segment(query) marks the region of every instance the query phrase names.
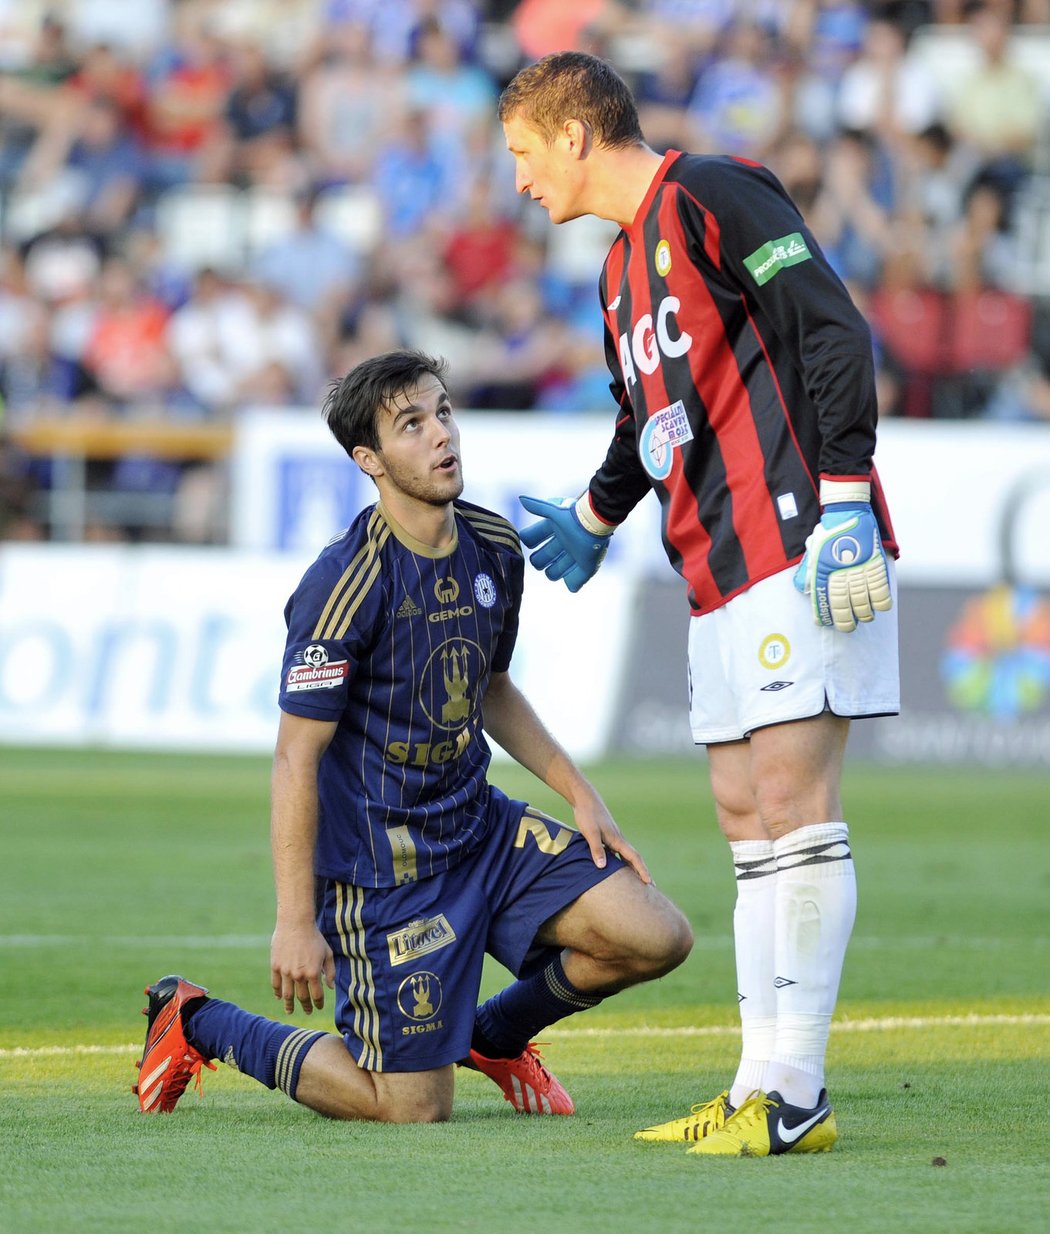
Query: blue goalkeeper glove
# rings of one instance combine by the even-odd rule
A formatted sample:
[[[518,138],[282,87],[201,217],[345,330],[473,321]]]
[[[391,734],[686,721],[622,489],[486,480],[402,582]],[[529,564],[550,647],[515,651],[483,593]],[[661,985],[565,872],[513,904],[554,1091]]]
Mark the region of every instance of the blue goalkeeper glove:
[[[600,522],[590,509],[589,494],[585,492],[579,499],[563,498],[548,500],[527,496],[520,496],[521,505],[529,512],[540,517],[540,521],[520,530],[520,538],[527,547],[537,550],[530,555],[531,564],[552,580],[563,579],[569,591],[575,593],[596,573],[605,556],[614,527]]]
[[[879,528],[870,504],[870,486],[868,482],[821,480],[822,518],[806,542],[806,552],[794,575],[795,588],[811,598],[814,620],[819,625],[845,632],[852,632],[859,622],[872,622],[876,611],[889,611],[893,606],[886,559],[882,546]]]

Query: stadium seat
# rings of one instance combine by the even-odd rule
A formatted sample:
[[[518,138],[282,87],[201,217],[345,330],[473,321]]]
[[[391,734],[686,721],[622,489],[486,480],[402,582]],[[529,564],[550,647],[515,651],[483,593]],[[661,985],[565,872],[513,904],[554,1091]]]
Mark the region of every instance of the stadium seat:
[[[951,300],[951,337],[950,368],[956,372],[1000,372],[1021,362],[1028,353],[1032,327],[1032,307],[1030,302],[1007,292],[986,289],[970,293],[957,293]]]
[[[378,198],[371,190],[362,186],[347,186],[323,190],[316,199],[314,217],[319,225],[329,230],[358,253],[368,253],[379,243],[382,229],[382,213]]]
[[[284,237],[294,229],[296,221],[296,208],[294,200],[290,195],[263,189],[251,189],[243,194],[245,244],[249,254],[254,255],[271,243]]]
[[[159,197],[156,209],[156,227],[166,253],[178,264],[194,270],[209,266],[221,269],[239,268],[243,265],[246,253],[244,210],[241,192],[229,185],[194,185],[170,189]]]
[[[935,291],[910,289],[894,290],[879,289],[872,296],[873,323],[883,343],[897,363],[907,370],[928,376],[944,373],[948,367],[945,333],[945,298]]]

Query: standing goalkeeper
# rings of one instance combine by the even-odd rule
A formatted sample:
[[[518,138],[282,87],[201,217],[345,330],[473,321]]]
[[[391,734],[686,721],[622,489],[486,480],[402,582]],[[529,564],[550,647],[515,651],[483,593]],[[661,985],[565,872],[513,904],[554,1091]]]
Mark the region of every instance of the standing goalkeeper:
[[[639,1139],[689,1143],[692,1154],[755,1156],[830,1149],[838,1134],[824,1082],[826,1044],[856,904],[855,874],[839,789],[850,719],[900,710],[892,528],[874,467],[876,395],[869,330],[775,176],[747,159],[654,153],[645,143],[626,83],[603,61],[578,53],[556,53],[520,71],[501,96],[499,114],[516,167],[516,188],[542,204],[556,224],[591,213],[621,225],[599,281],[607,360],[619,414],[606,458],[578,500],[521,499],[541,519],[522,534],[536,566],[576,591],[598,570],[611,534],[651,488],[662,504],[663,546],[688,587],[690,723],[695,742],[706,745],[718,821],[731,847],[737,882],[734,930],[743,1054],[731,1086],[684,1117],[638,1132]]]

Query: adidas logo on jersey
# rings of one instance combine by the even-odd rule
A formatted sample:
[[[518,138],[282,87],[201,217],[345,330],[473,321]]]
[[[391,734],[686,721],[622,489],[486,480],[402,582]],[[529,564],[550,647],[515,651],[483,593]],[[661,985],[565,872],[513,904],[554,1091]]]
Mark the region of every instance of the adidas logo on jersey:
[[[421,615],[423,611],[407,594],[396,612],[395,617],[409,617]]]

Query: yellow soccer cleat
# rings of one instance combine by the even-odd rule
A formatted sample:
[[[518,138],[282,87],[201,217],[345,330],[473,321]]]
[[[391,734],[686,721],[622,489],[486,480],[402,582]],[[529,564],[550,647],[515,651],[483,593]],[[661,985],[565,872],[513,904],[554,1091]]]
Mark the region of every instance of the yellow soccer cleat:
[[[694,1105],[689,1115],[637,1131],[633,1138],[639,1141],[673,1143],[695,1143],[722,1127],[734,1110],[728,1101],[728,1090],[724,1090],[714,1098],[705,1103]]]
[[[837,1138],[836,1120],[826,1090],[822,1090],[816,1107],[808,1109],[788,1104],[775,1092],[754,1092],[726,1121],[721,1129],[705,1137],[687,1151],[692,1154],[715,1155],[738,1157],[760,1157],[796,1152],[828,1152]]]

